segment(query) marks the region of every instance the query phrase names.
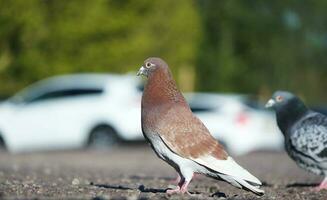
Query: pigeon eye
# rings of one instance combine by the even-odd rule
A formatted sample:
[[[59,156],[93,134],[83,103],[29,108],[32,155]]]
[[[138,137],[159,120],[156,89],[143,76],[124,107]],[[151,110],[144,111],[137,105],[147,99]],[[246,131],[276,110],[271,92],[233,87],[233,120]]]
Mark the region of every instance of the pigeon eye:
[[[149,68],[153,65],[149,62],[147,62],[146,65],[147,68]]]
[[[277,102],[279,102],[283,101],[283,97],[281,96],[277,96],[276,98]]]

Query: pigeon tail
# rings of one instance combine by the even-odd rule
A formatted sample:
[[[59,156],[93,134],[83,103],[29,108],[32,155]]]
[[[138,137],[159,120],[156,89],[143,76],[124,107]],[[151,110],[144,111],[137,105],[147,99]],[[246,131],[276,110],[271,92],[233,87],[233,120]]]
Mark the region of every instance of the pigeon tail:
[[[211,175],[219,177],[228,182],[234,186],[239,188],[243,188],[248,190],[258,195],[263,195],[264,191],[259,189],[259,188],[262,184],[256,177],[251,174],[246,170],[239,165],[230,157],[229,157],[225,160],[220,160],[215,158],[211,156],[205,156],[207,157],[202,157],[195,159],[194,160],[198,163],[206,167],[214,172],[212,175],[211,173]]]
[[[261,196],[264,195],[264,191],[260,189],[259,190],[259,186],[255,186],[253,185],[249,182],[242,179],[236,177],[232,177],[235,181],[239,183],[243,188],[244,189],[246,189],[256,194]]]
[[[218,173],[220,172],[215,172],[213,176],[224,180],[234,186],[238,188],[244,189],[252,192],[257,195],[261,196],[264,195],[264,191],[260,189],[259,190],[260,185],[253,183],[250,182],[240,178],[224,174]]]
[[[218,173],[228,175],[242,180],[247,181],[256,185],[262,185],[262,184],[259,179],[254,176],[234,161],[232,157],[229,157],[225,160],[219,160],[212,156],[204,156],[206,157],[201,157],[194,159],[194,161]]]

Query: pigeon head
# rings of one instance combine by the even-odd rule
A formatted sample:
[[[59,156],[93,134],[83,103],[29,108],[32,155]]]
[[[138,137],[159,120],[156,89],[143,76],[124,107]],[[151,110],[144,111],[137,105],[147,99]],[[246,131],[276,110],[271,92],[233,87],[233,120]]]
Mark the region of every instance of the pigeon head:
[[[272,96],[272,97],[267,103],[265,107],[268,108],[272,108],[276,111],[277,117],[277,121],[281,129],[285,129],[293,124],[305,114],[308,110],[304,103],[295,95],[289,92],[285,91],[276,91]]]
[[[301,100],[298,97],[291,93],[286,91],[276,91],[272,96],[272,97],[267,103],[265,107],[268,108],[272,108],[277,111],[287,109],[293,110],[291,108],[296,109],[300,108],[305,107],[305,106]]]
[[[151,57],[146,59],[136,75],[143,75],[148,79],[145,83],[142,100],[142,105],[148,108],[151,106],[156,106],[160,104],[164,104],[168,105],[168,102],[172,103],[176,103],[178,102],[184,105],[186,102],[183,96],[177,87],[176,83],[173,78],[172,74],[166,62],[160,58]]]
[[[161,58],[151,57],[147,59],[146,59],[143,64],[139,70],[137,74],[138,76],[142,75],[149,78],[149,77],[157,71],[161,70],[168,71],[168,66],[165,61],[164,62]]]

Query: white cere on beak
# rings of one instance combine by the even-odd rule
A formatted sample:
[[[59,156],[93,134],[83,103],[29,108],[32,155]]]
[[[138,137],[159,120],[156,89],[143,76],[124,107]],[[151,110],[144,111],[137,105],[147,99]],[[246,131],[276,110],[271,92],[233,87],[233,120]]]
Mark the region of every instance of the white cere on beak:
[[[273,99],[271,99],[266,103],[265,107],[267,108],[271,108],[269,107],[275,106],[273,105],[277,102]]]
[[[147,76],[147,69],[143,66],[141,66],[137,74],[137,76],[138,76],[142,75]]]

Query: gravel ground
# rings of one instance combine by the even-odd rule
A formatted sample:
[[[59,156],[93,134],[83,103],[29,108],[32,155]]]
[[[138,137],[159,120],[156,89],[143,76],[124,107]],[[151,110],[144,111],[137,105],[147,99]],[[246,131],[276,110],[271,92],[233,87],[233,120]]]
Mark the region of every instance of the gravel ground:
[[[266,194],[260,197],[246,191],[235,188],[223,182],[200,176],[196,177],[190,185],[189,189],[192,195],[168,195],[164,193],[168,186],[173,187],[172,180],[176,174],[173,169],[157,158],[148,146],[137,145],[120,147],[107,152],[85,151],[65,151],[36,153],[16,154],[0,153],[0,199],[132,199],[236,199],[276,199],[291,200],[304,199],[327,200],[327,190],[318,192],[312,190],[323,178],[307,173],[300,169],[289,159],[285,153],[267,152],[258,152],[235,158],[238,162],[263,181]]]

